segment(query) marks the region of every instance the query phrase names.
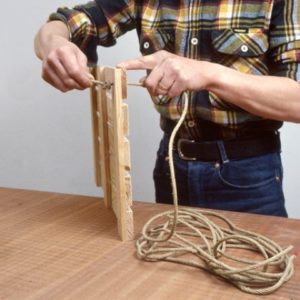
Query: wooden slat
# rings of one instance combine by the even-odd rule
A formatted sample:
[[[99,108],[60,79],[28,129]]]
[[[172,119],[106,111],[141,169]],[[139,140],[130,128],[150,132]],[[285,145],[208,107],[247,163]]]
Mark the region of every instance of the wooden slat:
[[[104,199],[106,206],[112,208],[118,220],[118,228],[119,234],[122,240],[128,240],[132,238],[133,226],[133,217],[131,208],[132,202],[132,195],[130,171],[131,167],[130,158],[130,147],[128,138],[129,132],[128,109],[127,105],[123,101],[127,95],[127,83],[126,74],[120,69],[105,67],[99,67],[93,72],[97,74],[97,79],[102,83],[108,83],[112,85],[108,88],[107,86],[99,86],[97,93],[98,105],[97,104],[98,118],[98,138],[99,146],[94,150],[99,152],[99,163],[101,171],[101,178],[104,195]]]
[[[100,155],[99,134],[99,128],[98,115],[99,115],[98,108],[98,101],[99,103],[97,90],[99,87],[95,85],[93,86],[92,86],[90,90],[91,106],[91,111],[93,143],[94,165],[94,171],[95,181],[97,186],[102,186],[101,177],[101,172],[99,162],[100,164]],[[91,68],[90,70],[92,75],[93,75],[96,80],[99,80],[98,72],[98,68]]]
[[[132,185],[130,180],[126,180],[126,176],[130,177],[129,171],[130,169],[130,165],[128,165],[130,155],[128,146],[126,147],[128,128],[124,133],[124,124],[128,122],[128,116],[123,112],[128,110],[124,108],[123,97],[128,93],[123,91],[126,87],[123,82],[126,77],[121,69],[105,68],[105,80],[113,84],[111,89],[107,90],[107,95],[110,94],[110,108],[107,112],[109,116],[110,124],[109,129],[112,131],[111,140],[109,140],[109,145],[111,153],[111,177],[114,182],[113,189],[113,196],[112,205],[118,220],[118,230],[122,240],[127,240],[132,238],[133,230],[132,212],[130,206],[132,201],[131,197],[131,193],[128,192],[128,184]]]
[[[111,208],[112,204],[111,179],[109,146],[108,127],[108,117],[107,113],[108,109],[108,100],[106,96],[106,90],[102,86],[98,86],[98,107],[99,115],[98,119],[99,135],[99,141],[100,147],[99,145],[100,159],[100,167],[102,182],[102,187],[104,195],[104,202],[107,208]],[[98,75],[98,80],[105,83],[105,74],[103,68],[97,67],[96,71]]]

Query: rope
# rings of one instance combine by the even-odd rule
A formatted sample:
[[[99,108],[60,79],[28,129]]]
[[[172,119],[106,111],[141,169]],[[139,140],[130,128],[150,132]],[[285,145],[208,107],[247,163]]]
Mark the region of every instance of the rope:
[[[186,117],[188,106],[188,97],[184,92],[184,108],[180,118],[170,137],[168,148],[169,162],[173,195],[174,210],[158,214],[150,219],[144,226],[140,237],[136,242],[138,258],[148,261],[166,261],[178,263],[203,269],[212,273],[230,282],[244,292],[261,295],[271,293],[278,289],[282,284],[290,279],[294,271],[293,260],[295,256],[289,256],[292,246],[283,249],[273,241],[261,235],[238,228],[228,219],[221,215],[214,212],[188,208],[178,208],[178,200],[173,158],[173,146],[176,133]],[[238,256],[245,252],[245,257],[239,258]],[[253,252],[257,253],[253,260]],[[224,224],[219,227],[216,223]],[[215,223],[210,219],[216,219]]]

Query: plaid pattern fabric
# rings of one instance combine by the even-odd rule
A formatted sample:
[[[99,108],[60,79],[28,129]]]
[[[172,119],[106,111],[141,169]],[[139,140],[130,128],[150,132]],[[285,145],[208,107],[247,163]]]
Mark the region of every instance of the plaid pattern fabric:
[[[133,29],[137,31],[140,43],[140,50],[143,56],[162,49],[190,58],[218,63],[248,74],[285,76],[300,81],[300,6],[298,1],[288,0],[231,0],[209,1],[184,0],[180,1],[159,0],[96,0],[83,5],[78,5],[72,9],[62,8],[50,16],[50,20],[62,20],[69,26],[72,39],[87,55],[91,63],[97,62],[96,45],[110,46],[116,43],[116,39],[128,31]],[[231,128],[238,128],[257,120],[261,122],[260,118],[249,113],[224,101],[208,91],[201,91],[189,93],[191,103],[187,122],[199,119],[205,120]],[[182,108],[180,97],[172,99],[155,97],[153,100],[156,108],[162,116],[174,120],[178,120]],[[277,127],[281,127],[282,122],[275,122]]]

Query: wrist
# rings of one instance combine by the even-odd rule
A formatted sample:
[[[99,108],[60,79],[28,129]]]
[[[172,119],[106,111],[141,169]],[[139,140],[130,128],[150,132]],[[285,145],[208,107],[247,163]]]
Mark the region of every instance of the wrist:
[[[210,91],[212,91],[218,88],[221,84],[225,69],[224,67],[218,64],[210,62],[204,61],[199,62],[201,63],[200,69],[202,74],[201,74],[203,82],[203,89]]]
[[[70,33],[68,28],[63,22],[59,21],[52,21],[45,24],[40,30],[37,35],[35,39],[35,51],[37,56],[42,60],[46,58],[50,52],[65,44],[69,43],[69,39]]]

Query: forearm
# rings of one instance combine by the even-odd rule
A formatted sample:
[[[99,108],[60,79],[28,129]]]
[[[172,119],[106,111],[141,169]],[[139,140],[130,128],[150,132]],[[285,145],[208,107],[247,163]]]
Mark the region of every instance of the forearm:
[[[36,55],[42,60],[54,49],[60,46],[69,41],[69,36],[70,34],[67,25],[60,21],[52,21],[43,25],[36,35],[34,42],[34,46]]]
[[[300,84],[293,80],[288,78],[272,76],[261,76],[245,74],[220,65],[208,63],[204,63],[205,66],[202,72],[208,71],[206,89],[214,93],[223,100],[233,104],[251,113],[265,118],[277,120],[288,121],[300,123]]]
[[[283,121],[300,122],[300,84],[293,80],[288,78],[272,76],[262,76],[245,74],[219,64],[203,61],[199,61],[178,56],[165,51],[159,51],[154,54],[123,62],[118,66],[128,69],[151,69],[152,71],[143,83],[152,95],[167,95],[172,98],[179,95],[186,90],[194,91],[207,90],[213,93],[223,100],[233,104],[253,114],[264,118]]]

